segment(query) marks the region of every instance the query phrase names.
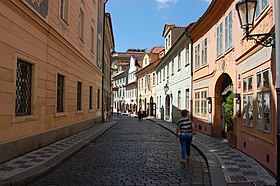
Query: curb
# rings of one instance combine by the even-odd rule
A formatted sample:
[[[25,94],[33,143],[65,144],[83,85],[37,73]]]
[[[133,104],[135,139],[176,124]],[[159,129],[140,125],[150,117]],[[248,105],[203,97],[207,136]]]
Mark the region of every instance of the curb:
[[[223,173],[222,168],[218,160],[213,153],[208,150],[204,145],[193,141],[190,145],[194,148],[205,158],[210,175],[211,183],[214,186],[226,186],[227,184]],[[153,122],[166,129],[175,135],[176,135],[176,133],[167,127],[151,119],[147,119]]]
[[[101,129],[92,135],[82,140],[78,143],[61,153],[44,163],[38,166],[21,173],[17,175],[11,177],[4,180],[0,180],[0,186],[28,185],[31,182],[45,175],[56,168],[64,162],[72,157],[80,151],[86,147],[92,142],[99,138],[101,136],[118,123],[118,121],[116,121],[112,120],[109,125]]]

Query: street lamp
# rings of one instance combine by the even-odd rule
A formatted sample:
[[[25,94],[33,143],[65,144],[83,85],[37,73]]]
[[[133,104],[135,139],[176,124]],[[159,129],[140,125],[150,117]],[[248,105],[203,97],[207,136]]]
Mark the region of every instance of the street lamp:
[[[168,89],[169,91],[169,86],[167,84],[164,86],[164,91],[166,96]]]
[[[257,43],[262,45],[266,47],[271,47],[269,46],[275,47],[275,34],[270,32],[271,33],[255,34],[249,34],[249,29],[253,27],[254,25],[255,14],[257,6],[257,0],[240,0],[240,1],[236,3],[236,9],[238,13],[239,21],[240,19],[240,24],[242,29],[245,29],[246,39],[249,40],[253,40]]]

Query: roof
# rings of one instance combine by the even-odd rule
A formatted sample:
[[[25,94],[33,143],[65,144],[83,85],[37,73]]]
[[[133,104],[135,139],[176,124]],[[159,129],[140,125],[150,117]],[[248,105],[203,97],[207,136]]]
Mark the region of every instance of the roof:
[[[157,47],[153,47],[150,51],[150,53],[154,53],[158,54],[164,50],[164,47],[160,46],[155,46]]]

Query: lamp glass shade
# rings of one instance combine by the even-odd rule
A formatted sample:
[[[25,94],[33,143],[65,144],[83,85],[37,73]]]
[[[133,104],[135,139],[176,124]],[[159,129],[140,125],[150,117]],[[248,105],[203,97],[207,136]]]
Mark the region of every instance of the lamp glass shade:
[[[236,9],[238,13],[239,18],[241,26],[241,28],[245,29],[249,29],[249,28],[253,27],[255,15],[256,8],[257,2],[256,0],[240,0],[236,5]]]
[[[164,92],[166,93],[169,89],[168,85],[166,84],[164,87]]]

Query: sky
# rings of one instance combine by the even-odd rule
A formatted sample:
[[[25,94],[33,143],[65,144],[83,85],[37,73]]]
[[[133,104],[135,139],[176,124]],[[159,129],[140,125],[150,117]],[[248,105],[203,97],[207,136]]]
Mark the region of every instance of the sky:
[[[106,12],[110,13],[112,21],[115,46],[115,51],[120,52],[124,52],[128,49],[147,49],[148,51],[155,46],[164,46],[164,39],[162,35],[165,24],[174,24],[177,26],[187,26],[189,23],[197,21],[204,13],[209,5],[209,0],[108,0],[106,7]]]

